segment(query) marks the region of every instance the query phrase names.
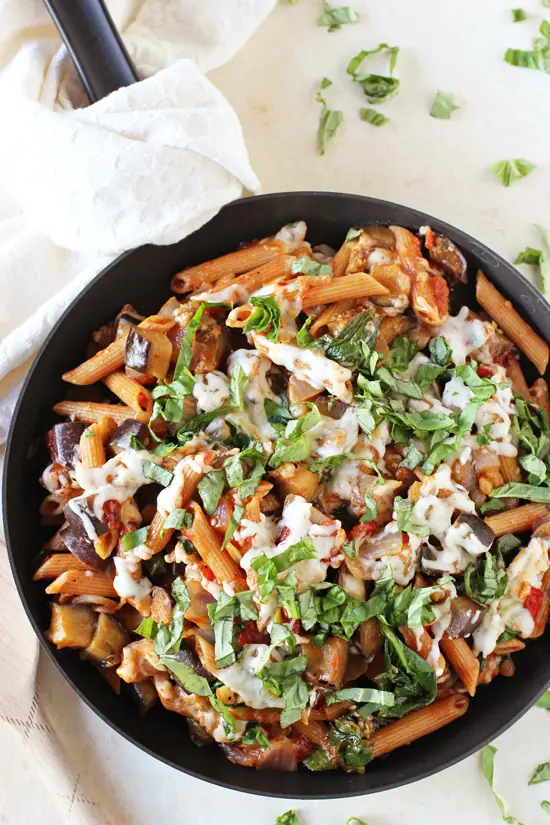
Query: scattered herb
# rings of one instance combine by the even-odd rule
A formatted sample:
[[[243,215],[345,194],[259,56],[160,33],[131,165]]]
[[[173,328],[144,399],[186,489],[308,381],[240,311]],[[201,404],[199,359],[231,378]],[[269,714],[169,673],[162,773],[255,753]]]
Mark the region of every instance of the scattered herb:
[[[303,256],[295,259],[291,266],[291,273],[296,274],[310,275],[317,276],[332,275],[332,268],[330,264],[323,264],[309,257]]]
[[[247,729],[241,740],[241,744],[249,744],[251,745],[258,744],[262,747],[267,748],[269,747],[269,741],[258,723],[252,723],[247,726]]]
[[[509,482],[502,486],[497,488],[490,493],[490,498],[518,498],[529,501],[540,503],[550,503],[550,488],[546,487],[542,488],[533,485],[515,482]]]
[[[536,167],[536,165],[524,159],[505,160],[498,162],[492,167],[492,171],[503,186],[507,187],[516,180],[523,178],[530,174]]]
[[[544,693],[536,703],[536,706],[550,711],[550,689]]]
[[[359,114],[362,121],[367,122],[377,127],[382,126],[389,122],[389,118],[383,114],[371,108],[362,108],[359,110]]]
[[[280,815],[276,820],[275,825],[301,825],[300,821],[297,816],[294,810],[290,810]]]
[[[542,800],[540,804],[541,804],[541,808],[548,814],[550,814],[550,801],[546,800]]]
[[[531,785],[539,784],[542,782],[550,780],[550,762],[546,762],[538,765],[533,774],[528,784]]]
[[[337,132],[343,118],[343,113],[339,110],[331,110],[328,106],[325,99],[319,91],[316,96],[316,101],[322,104],[322,109],[317,134],[318,145],[320,154],[324,155]],[[327,88],[328,85],[331,85],[331,81],[324,83],[328,79],[324,78],[321,84],[321,89]]]
[[[222,550],[224,550],[234,533],[241,519],[245,509],[243,505],[235,504],[231,517],[222,545]]]
[[[122,538],[122,547],[123,551],[127,552],[142,544],[147,539],[147,527],[142,527],[135,531],[125,534]]]
[[[163,530],[172,529],[181,530],[184,525],[186,525],[187,516],[190,515],[183,509],[177,508],[168,515],[163,524]]]
[[[522,825],[514,816],[507,815],[505,806],[503,801],[494,789],[493,785],[494,775],[494,756],[497,751],[496,747],[492,745],[488,745],[483,748],[481,752],[481,767],[486,780],[500,811],[503,820],[510,825]]]
[[[466,569],[464,573],[464,587],[467,595],[472,599],[482,604],[489,604],[501,598],[505,594],[508,582],[508,577],[501,561],[491,553],[487,553],[480,561],[478,566],[472,563]]]
[[[323,0],[323,6],[324,10],[322,15],[317,20],[317,26],[328,27],[328,32],[333,32],[339,30],[342,25],[356,23],[359,19],[358,13],[352,8],[347,6],[341,7],[333,7],[327,0]]]
[[[520,8],[511,9],[511,16],[512,22],[520,22],[524,21],[529,18],[530,15],[524,10]]]
[[[173,473],[149,460],[144,460],[142,463],[142,471],[144,476],[154,482],[166,487],[170,484],[174,476]]]
[[[281,310],[273,297],[269,296],[262,297],[251,297],[250,302],[254,309],[248,319],[244,328],[244,332],[248,333],[253,330],[257,332],[264,332],[269,329],[265,337],[276,344],[280,329]]]
[[[454,104],[454,97],[453,93],[445,92],[438,89],[429,114],[432,117],[440,119],[450,119],[452,112],[461,108]]]
[[[223,492],[225,484],[224,472],[221,470],[215,470],[207,473],[201,478],[198,484],[197,489],[201,499],[204,509],[208,516],[213,516]]]
[[[369,103],[373,104],[385,102],[398,93],[400,81],[393,77],[399,51],[399,47],[391,47],[385,43],[381,43],[375,50],[363,50],[353,57],[348,64],[347,73],[352,76],[353,80],[361,85]],[[359,67],[366,58],[381,52],[389,52],[389,76],[374,74],[363,74],[358,72]]]

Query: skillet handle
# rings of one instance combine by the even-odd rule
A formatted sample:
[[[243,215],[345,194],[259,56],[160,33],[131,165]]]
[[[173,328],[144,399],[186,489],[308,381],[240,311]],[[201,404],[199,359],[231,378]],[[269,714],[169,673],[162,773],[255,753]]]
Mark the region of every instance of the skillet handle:
[[[44,0],[46,6],[63,39],[80,76],[91,103],[95,102],[121,87],[131,85],[140,79],[136,69],[123,43],[103,0]]]

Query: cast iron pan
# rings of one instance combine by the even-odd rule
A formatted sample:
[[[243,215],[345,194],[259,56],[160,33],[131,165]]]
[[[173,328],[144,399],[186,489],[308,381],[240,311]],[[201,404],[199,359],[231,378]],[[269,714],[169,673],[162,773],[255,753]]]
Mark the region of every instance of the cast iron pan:
[[[423,778],[466,757],[502,732],[526,711],[550,683],[550,633],[532,642],[515,659],[517,674],[511,679],[500,678],[479,690],[466,715],[448,727],[369,765],[364,775],[347,775],[339,771],[317,774],[302,770],[295,774],[259,772],[230,764],[216,747],[198,748],[189,741],[185,719],[157,707],[141,718],[127,696],[117,697],[100,675],[73,650],[56,651],[44,642],[43,633],[50,620],[43,582],[32,583],[33,560],[51,531],[39,526],[38,508],[44,493],[37,480],[47,462],[43,436],[56,420],[51,410],[53,404],[67,395],[67,387],[59,376],[83,358],[91,332],[110,320],[127,301],[144,314],[153,313],[169,296],[170,277],[181,269],[235,249],[241,240],[266,237],[286,223],[302,219],[307,220],[309,241],[338,246],[350,226],[377,223],[402,225],[414,230],[427,223],[456,242],[468,258],[470,284],[454,294],[455,309],[463,303],[475,308],[474,277],[478,267],[504,292],[541,335],[550,340],[550,309],[540,294],[510,265],[467,234],[423,213],[384,201],[343,194],[310,192],[275,194],[242,200],[226,206],[211,222],[176,245],[162,247],[146,246],[125,254],[99,274],[66,311],[42,347],[26,379],[13,419],[7,446],[4,477],[4,517],[10,560],[17,588],[29,618],[45,652],[81,698],[110,726],[148,753],[174,767],[199,778],[240,791],[292,798],[336,798],[385,790]],[[537,377],[526,363],[528,380]]]

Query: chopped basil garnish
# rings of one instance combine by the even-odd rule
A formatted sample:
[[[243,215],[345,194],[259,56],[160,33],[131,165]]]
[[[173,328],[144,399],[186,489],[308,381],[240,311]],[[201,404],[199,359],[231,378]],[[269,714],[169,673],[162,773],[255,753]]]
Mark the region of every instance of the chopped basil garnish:
[[[393,77],[399,51],[399,47],[391,47],[385,43],[381,43],[375,50],[363,50],[353,57],[349,63],[347,69],[348,74],[352,76],[353,80],[361,85],[369,103],[373,104],[385,102],[395,95],[399,89],[399,80]],[[363,74],[358,72],[359,67],[366,58],[387,50],[389,54],[389,77],[375,74]]]
[[[524,10],[520,8],[510,9],[510,11],[512,22],[522,22],[529,18],[530,15]]]
[[[212,516],[217,508],[220,499],[223,493],[225,482],[224,472],[221,470],[207,472],[200,480],[198,484],[197,489],[202,501],[203,507],[208,516]]]
[[[244,506],[237,504],[235,504],[231,518],[222,544],[222,550],[224,550],[226,546],[229,542],[235,531],[241,519],[244,512]]]
[[[372,748],[368,741],[364,739],[361,728],[351,717],[346,715],[334,720],[329,736],[332,745],[336,748],[341,767],[348,772],[365,773],[365,767],[372,759]]]
[[[308,466],[309,470],[320,475],[329,470],[337,469],[345,460],[361,460],[361,457],[351,453],[342,453],[344,454],[333,455],[326,458],[317,460]]]
[[[165,520],[163,526],[163,530],[173,528],[171,529],[181,530],[186,523],[187,512],[183,509],[179,508],[171,512]]]
[[[250,723],[247,727],[246,731],[241,739],[241,743],[245,745],[253,745],[257,744],[265,748],[269,748],[269,741],[258,723]]]
[[[269,329],[265,337],[276,344],[280,330],[281,312],[279,306],[273,297],[269,296],[263,297],[251,297],[250,302],[254,309],[248,319],[244,328],[244,332],[247,333],[253,330],[261,333]]]
[[[291,273],[296,274],[310,275],[317,276],[332,275],[332,266],[329,264],[319,262],[314,259],[304,256],[295,259],[291,266]]]
[[[541,488],[533,485],[515,482],[510,482],[494,490],[490,494],[490,498],[518,498],[529,501],[540,503],[550,503],[550,488],[546,487]]]
[[[460,108],[454,104],[454,94],[449,92],[438,90],[429,113],[431,117],[442,119],[450,119],[452,112]]]
[[[504,60],[511,65],[538,70],[550,73],[550,21],[543,20],[539,29],[541,36],[533,39],[532,51],[509,48],[504,55]]]
[[[536,703],[536,706],[550,711],[550,690],[547,690],[540,698]]]
[[[539,784],[539,783],[550,780],[550,762],[546,762],[538,765],[533,774],[528,784],[531,785]]]
[[[370,108],[362,108],[359,110],[359,114],[362,121],[369,123],[377,127],[382,126],[389,122],[389,118],[374,109]]]
[[[328,106],[325,99],[319,91],[316,96],[316,101],[322,104],[322,109],[317,134],[318,145],[320,154],[324,155],[335,135],[343,119],[343,113],[339,110],[331,110]],[[321,89],[327,88],[332,82],[324,77],[321,83]]]
[[[328,27],[328,32],[333,32],[339,30],[342,25],[355,23],[359,20],[359,16],[355,10],[349,6],[337,7],[332,6],[327,0],[323,0],[323,14],[317,18],[317,25],[323,27]]]
[[[154,482],[166,487],[170,484],[174,476],[173,473],[149,460],[144,460],[142,463],[142,471],[144,476]]]
[[[467,595],[472,599],[482,604],[490,604],[494,601],[500,599],[505,594],[508,583],[508,577],[501,560],[489,552],[479,561],[477,567],[473,563],[468,566],[464,573],[464,588]]]
[[[198,676],[195,672],[192,667],[172,657],[164,656],[158,661],[172,672],[187,692],[202,696],[207,696],[213,708],[221,714],[226,732],[231,734],[235,732],[236,728],[235,721],[228,708],[220,702],[213,693],[207,680],[203,677]]]
[[[536,165],[524,159],[518,158],[517,159],[505,160],[495,163],[492,168],[492,172],[504,187],[510,186],[514,181],[525,177],[536,169]]]
[[[360,521],[364,523],[370,522],[376,519],[377,513],[377,505],[371,491],[367,488],[364,494],[365,508],[365,512]]]
[[[488,745],[483,748],[481,752],[481,768],[487,782],[500,811],[503,820],[510,825],[522,825],[516,818],[507,814],[504,802],[494,789],[493,785],[494,777],[494,756],[497,751],[496,747],[492,745]]]
[[[125,534],[122,538],[122,547],[123,551],[127,552],[142,544],[147,539],[147,527],[143,527],[133,532]]]
[[[242,368],[238,363],[232,371],[230,382],[230,402],[232,406],[239,410],[244,409],[244,385],[248,382],[248,377]]]

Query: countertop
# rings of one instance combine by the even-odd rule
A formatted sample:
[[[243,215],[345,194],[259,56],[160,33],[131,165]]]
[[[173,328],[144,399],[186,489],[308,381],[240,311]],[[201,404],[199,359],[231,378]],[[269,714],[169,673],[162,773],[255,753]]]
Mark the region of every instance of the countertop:
[[[435,215],[471,233],[511,261],[524,246],[540,246],[534,223],[550,225],[550,198],[548,144],[548,98],[550,78],[543,73],[510,67],[501,59],[508,45],[528,49],[545,10],[538,0],[526,0],[525,9],[534,16],[523,23],[511,23],[509,5],[503,0],[465,0],[454,4],[433,0],[349,0],[360,15],[360,22],[332,33],[315,25],[322,4],[316,0],[300,0],[296,6],[283,1],[235,59],[210,77],[231,102],[241,120],[253,164],[265,192],[316,189],[359,193],[406,204]],[[41,661],[42,702],[75,770],[107,797],[113,823],[139,825],[154,822],[214,825],[274,825],[277,815],[294,806],[306,825],[342,825],[353,815],[373,825],[462,825],[465,821],[488,825],[502,820],[481,773],[478,754],[427,780],[390,792],[347,800],[304,803],[240,795],[184,776],[143,754],[114,733],[76,697],[48,662]],[[510,813],[526,825],[542,825],[549,820],[539,804],[550,792],[544,785],[527,787],[534,766],[550,759],[550,714],[536,707],[497,740],[496,785],[508,803]],[[59,825],[60,817],[47,793],[36,778],[33,765],[20,762],[9,742],[15,730],[4,727],[0,756],[0,798],[11,802],[0,806],[0,823]],[[368,105],[359,86],[346,75],[346,63],[361,49],[373,49],[380,41],[399,46],[400,95],[380,108],[391,120],[379,129],[359,120],[358,108]],[[334,81],[324,94],[330,106],[344,111],[343,124],[324,157],[317,154],[315,136],[321,108],[314,97],[323,75]],[[506,189],[489,172],[493,163],[506,158],[525,158],[538,165],[534,173]],[[453,92],[460,107],[449,120],[436,120],[427,115],[437,88]]]

